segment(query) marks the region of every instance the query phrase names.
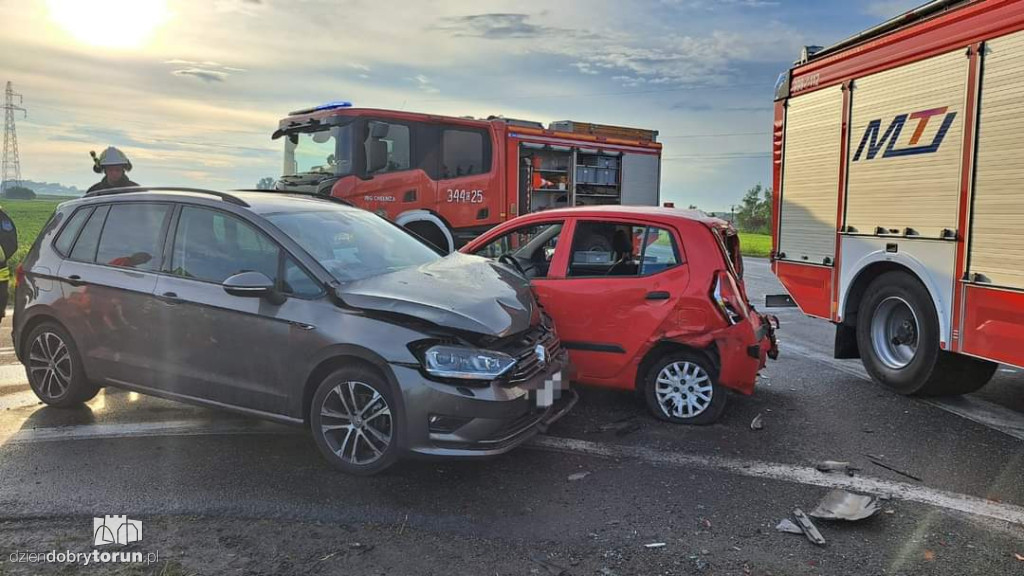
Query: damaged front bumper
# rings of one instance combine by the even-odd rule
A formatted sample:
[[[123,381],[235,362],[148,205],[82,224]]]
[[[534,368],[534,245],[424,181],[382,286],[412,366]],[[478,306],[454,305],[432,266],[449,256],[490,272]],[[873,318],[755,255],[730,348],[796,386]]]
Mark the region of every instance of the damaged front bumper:
[[[570,411],[579,399],[576,393],[568,388],[569,380],[560,378],[567,357],[563,352],[545,370],[528,380],[513,386],[497,382],[478,388],[435,382],[424,377],[420,371],[412,367],[394,366],[395,373],[402,388],[405,408],[405,428],[402,441],[405,451],[414,456],[448,458],[476,458],[500,455],[513,449],[537,434],[546,432],[549,426]]]

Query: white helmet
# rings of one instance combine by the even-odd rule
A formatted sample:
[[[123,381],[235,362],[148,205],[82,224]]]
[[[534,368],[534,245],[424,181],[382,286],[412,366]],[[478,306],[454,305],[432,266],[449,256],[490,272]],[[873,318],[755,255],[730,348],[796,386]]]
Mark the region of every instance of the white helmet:
[[[95,173],[101,173],[105,167],[112,166],[123,166],[126,172],[131,171],[132,167],[131,163],[125,154],[115,147],[110,146],[100,154],[97,159],[94,154],[95,161],[93,169]]]

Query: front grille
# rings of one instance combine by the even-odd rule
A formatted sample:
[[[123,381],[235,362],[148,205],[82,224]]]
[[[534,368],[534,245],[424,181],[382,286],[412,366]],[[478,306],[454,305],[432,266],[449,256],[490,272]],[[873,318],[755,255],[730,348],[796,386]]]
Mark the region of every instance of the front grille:
[[[516,367],[509,380],[509,384],[515,385],[530,379],[545,370],[562,352],[560,341],[553,330],[542,325],[538,325],[516,338],[516,340],[508,345],[506,352],[512,355],[516,360]],[[540,363],[535,350],[537,345],[544,345],[546,361],[544,365]]]

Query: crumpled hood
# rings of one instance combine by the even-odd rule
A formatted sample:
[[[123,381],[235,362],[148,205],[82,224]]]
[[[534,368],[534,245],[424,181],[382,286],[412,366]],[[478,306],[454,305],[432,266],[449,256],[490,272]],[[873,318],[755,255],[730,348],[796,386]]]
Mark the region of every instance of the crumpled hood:
[[[539,320],[540,312],[527,280],[499,264],[481,257],[455,253],[424,265],[351,282],[338,288],[338,294],[347,305],[356,308],[412,316],[440,326],[496,337],[503,337],[523,331]]]

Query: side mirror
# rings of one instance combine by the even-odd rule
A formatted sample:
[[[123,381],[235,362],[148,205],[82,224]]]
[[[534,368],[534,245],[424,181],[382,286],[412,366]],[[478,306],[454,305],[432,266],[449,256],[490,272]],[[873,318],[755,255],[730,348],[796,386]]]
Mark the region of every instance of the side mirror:
[[[242,297],[270,297],[276,295],[276,293],[274,281],[261,272],[249,271],[233,275],[224,280],[222,284],[223,289],[230,295]]]

